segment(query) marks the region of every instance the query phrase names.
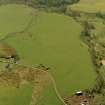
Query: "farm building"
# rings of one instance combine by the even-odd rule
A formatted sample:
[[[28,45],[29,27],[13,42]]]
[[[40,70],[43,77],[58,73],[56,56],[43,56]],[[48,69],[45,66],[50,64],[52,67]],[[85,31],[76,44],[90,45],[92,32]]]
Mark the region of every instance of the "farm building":
[[[82,91],[78,91],[74,94],[78,96],[83,95],[83,92]]]

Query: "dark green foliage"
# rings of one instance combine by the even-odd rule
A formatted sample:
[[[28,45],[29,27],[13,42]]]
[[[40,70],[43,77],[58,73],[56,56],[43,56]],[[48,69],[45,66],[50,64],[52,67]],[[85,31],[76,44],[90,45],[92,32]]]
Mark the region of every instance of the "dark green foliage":
[[[14,56],[13,54],[11,58],[15,59],[14,60],[14,64],[15,63],[18,61],[19,61],[20,58],[19,57],[16,53]]]
[[[36,3],[40,5],[51,6],[59,6],[67,4],[70,4],[78,2],[78,0],[36,0]]]
[[[84,25],[84,32],[85,36],[91,36],[91,30],[95,29],[95,27],[91,24],[89,22],[85,21],[83,25]]]
[[[14,3],[20,3],[29,4],[30,6],[39,7],[58,7],[63,5],[72,4],[77,2],[80,0],[0,0],[0,4]]]
[[[93,94],[94,92],[97,93],[101,93],[102,90],[105,86],[103,78],[100,74],[97,76],[96,83],[96,84],[93,89]]]
[[[98,12],[96,15],[98,18],[105,19],[105,13]]]
[[[67,5],[68,5],[79,2],[79,0],[0,0],[0,5],[5,4],[13,3],[20,4],[24,4],[30,6],[34,8],[38,8],[43,9],[47,11],[53,12],[57,12],[60,13],[58,12],[62,13],[60,12],[65,13]]]

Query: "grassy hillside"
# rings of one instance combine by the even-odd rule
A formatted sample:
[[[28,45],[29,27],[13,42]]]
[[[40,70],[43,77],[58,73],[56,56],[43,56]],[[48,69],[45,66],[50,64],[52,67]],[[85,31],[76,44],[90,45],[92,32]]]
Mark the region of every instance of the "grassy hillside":
[[[89,4],[93,3],[97,3],[104,2],[104,0],[80,0],[80,3],[89,3]]]
[[[42,94],[40,101],[39,100],[38,105],[62,105],[62,103],[58,98],[55,92],[54,91],[53,87],[51,86],[49,86],[45,88]],[[50,93],[50,94],[49,95],[49,93]]]
[[[23,30],[26,26],[28,22],[32,17],[31,15],[32,9],[27,7],[28,6],[20,5],[21,6],[15,5],[6,5],[6,9],[5,6],[0,6],[0,15],[1,13],[0,18],[0,25],[1,23],[0,28],[0,37],[4,37],[6,34],[10,33],[19,32],[17,31],[22,31],[22,28]]]
[[[50,72],[51,72],[54,77],[55,81],[56,81],[57,87],[62,96],[66,94],[71,94],[79,90],[88,88],[93,86],[96,74],[95,73],[93,69],[93,65],[91,61],[89,53],[87,47],[81,42],[80,38],[80,34],[82,30],[82,27],[71,18],[66,16],[54,13],[37,12],[30,27],[23,33],[16,33],[15,32],[14,37],[8,37],[3,41],[15,48],[20,57],[20,62],[18,63],[31,66],[35,66],[37,64],[43,64],[51,68]],[[12,5],[6,5],[8,6],[4,6],[0,7],[1,12],[2,16],[0,14],[0,19],[1,23],[3,21],[3,26],[2,28],[2,24],[0,24],[1,29],[1,33],[5,33],[13,32],[15,31],[24,29],[24,28],[29,21],[31,17],[31,10],[24,6]],[[44,94],[49,94],[47,93],[51,90],[52,94],[49,96],[47,101],[48,105],[54,101],[55,101],[55,93],[53,89],[49,88],[47,91],[46,89]],[[59,101],[54,103],[54,105],[58,105]],[[7,28],[7,18],[9,23]],[[5,12],[6,10],[8,13],[7,15]],[[14,21],[12,25],[12,20]],[[22,10],[19,8],[23,8]],[[25,11],[30,11],[28,12]]]
[[[31,100],[32,90],[32,86],[30,85],[23,85],[19,88],[11,87],[4,87],[0,86],[0,105],[29,105],[29,104]]]
[[[19,54],[21,58],[21,63],[23,63],[29,65],[33,65],[42,63],[50,67],[51,67],[51,71],[55,77],[55,78],[57,81],[62,92],[64,93],[62,90],[69,92],[79,88],[83,88],[87,87],[91,84],[89,80],[87,79],[94,79],[94,73],[92,65],[87,48],[86,47],[81,45],[82,42],[80,41],[79,36],[81,29],[80,25],[75,22],[72,18],[64,16],[64,15],[51,14],[49,13],[40,12],[38,15],[37,20],[36,22],[36,18],[32,25],[30,29],[25,32],[24,35],[15,35],[15,37],[11,37],[6,39],[5,42],[6,42],[15,48]],[[78,82],[76,84],[75,82],[75,78],[77,78]],[[73,86],[72,88],[71,85],[70,85],[67,84],[72,84]],[[82,78],[84,77],[85,79],[83,80]],[[68,85],[67,86],[67,87],[64,86]],[[77,31],[74,30],[76,29]],[[31,37],[29,36],[32,35]],[[82,63],[85,62],[84,64]],[[56,22],[56,26],[55,24]]]
[[[87,12],[101,12],[99,11],[104,12],[105,12],[105,8],[104,3],[105,5],[105,0],[79,0],[81,1],[77,4],[75,4],[71,6],[73,10]]]

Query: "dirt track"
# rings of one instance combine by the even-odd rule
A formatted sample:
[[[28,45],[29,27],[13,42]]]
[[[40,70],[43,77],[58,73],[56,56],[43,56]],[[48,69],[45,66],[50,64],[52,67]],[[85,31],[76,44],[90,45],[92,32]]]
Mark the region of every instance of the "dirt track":
[[[39,70],[45,74],[46,74],[46,78],[48,75],[48,79],[50,79],[53,87],[56,94],[56,95],[61,102],[62,102],[62,105],[67,105],[62,97],[59,92],[57,88],[57,86],[55,80],[51,74],[52,73],[50,73],[47,71],[40,69]],[[37,95],[36,99],[35,98],[35,96],[31,97],[33,98],[31,103],[29,104],[32,105],[37,105],[37,104],[35,100],[36,100],[38,97]],[[32,94],[34,95],[38,92],[36,92],[36,88],[34,88],[35,92],[34,90],[35,93]],[[43,80],[45,79],[41,80],[42,83],[42,81],[45,82],[46,80],[47,79]],[[35,69],[36,69],[38,68],[32,67],[30,68]],[[36,87],[39,88],[39,87],[40,86]],[[35,103],[33,102],[35,101]],[[41,78],[42,78],[42,77],[41,76]]]
[[[40,96],[42,92],[44,87],[47,85],[51,83],[54,90],[56,94],[56,95],[60,101],[61,101],[62,105],[67,105],[59,92],[57,88],[57,86],[54,78],[51,74],[51,73],[46,70],[39,69],[35,67],[31,67],[17,64],[18,66],[22,66],[26,68],[28,71],[28,69],[33,70],[35,70],[35,73],[33,72],[35,74],[34,77],[35,78],[34,81],[35,79],[34,84],[35,84],[34,87],[32,97],[32,99],[29,105],[37,105],[38,101],[39,99],[40,101]],[[25,73],[27,74],[23,73],[23,75],[27,75],[28,74],[29,76],[29,72]],[[24,71],[23,69],[22,71]]]

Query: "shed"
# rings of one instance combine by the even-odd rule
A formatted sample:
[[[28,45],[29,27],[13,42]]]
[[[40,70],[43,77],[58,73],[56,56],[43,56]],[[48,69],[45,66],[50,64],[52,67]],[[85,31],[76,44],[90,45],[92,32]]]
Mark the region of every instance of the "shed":
[[[78,96],[84,95],[83,94],[83,92],[82,91],[78,91],[74,94]]]

